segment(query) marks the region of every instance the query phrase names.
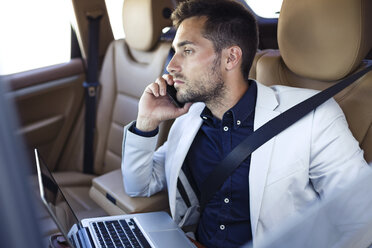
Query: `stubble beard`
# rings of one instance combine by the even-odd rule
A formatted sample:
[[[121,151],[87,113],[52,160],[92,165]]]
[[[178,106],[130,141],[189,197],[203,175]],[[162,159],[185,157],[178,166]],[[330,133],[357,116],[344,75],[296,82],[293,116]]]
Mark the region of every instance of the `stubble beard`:
[[[181,79],[185,82],[185,86],[184,92],[178,92],[177,97],[178,101],[185,103],[188,102],[204,102],[208,106],[216,106],[222,104],[222,100],[224,95],[225,95],[226,89],[225,83],[224,83],[220,69],[220,62],[221,64],[220,56],[217,56],[214,61],[210,69],[200,79],[190,83],[184,75],[180,74],[175,74],[174,76],[179,79]]]

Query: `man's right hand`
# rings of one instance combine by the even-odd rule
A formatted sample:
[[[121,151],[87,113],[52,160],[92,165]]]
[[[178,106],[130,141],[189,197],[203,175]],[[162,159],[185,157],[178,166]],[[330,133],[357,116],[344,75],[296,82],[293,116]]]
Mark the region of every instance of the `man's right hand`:
[[[136,128],[142,131],[146,132],[154,130],[158,127],[161,122],[167,120],[176,118],[188,112],[189,109],[192,103],[186,103],[183,108],[177,108],[172,102],[167,95],[166,90],[166,84],[172,85],[174,84],[172,76],[166,74],[161,77],[157,78],[155,82],[147,86],[142,95],[139,102],[139,109],[136,124]]]

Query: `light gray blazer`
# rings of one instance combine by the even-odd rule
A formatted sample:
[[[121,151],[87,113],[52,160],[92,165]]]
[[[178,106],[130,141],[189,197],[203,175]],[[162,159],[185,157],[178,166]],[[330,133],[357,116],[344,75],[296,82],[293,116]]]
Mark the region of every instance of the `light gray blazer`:
[[[363,157],[363,152],[348,128],[344,114],[337,103],[331,99],[307,115],[299,121],[260,147],[252,154],[249,178],[249,190],[252,232],[254,240],[261,235],[282,224],[288,217],[300,214],[311,205],[328,196],[334,191],[341,191],[355,178],[366,170],[370,170]],[[157,137],[145,138],[134,134],[127,130],[131,123],[125,127],[123,140],[122,169],[124,184],[127,193],[131,196],[149,196],[163,189],[168,190],[170,208],[173,218],[181,225],[191,224],[197,221],[198,216],[194,206],[187,210],[177,190],[177,180],[186,155],[202,123],[200,114],[205,105],[200,102],[192,105],[188,113],[176,119],[171,129],[166,143],[155,152]],[[267,87],[257,82],[257,99],[255,111],[254,126],[255,130],[284,111],[316,93],[316,91],[282,86]],[[198,204],[197,200],[190,192],[193,205]]]

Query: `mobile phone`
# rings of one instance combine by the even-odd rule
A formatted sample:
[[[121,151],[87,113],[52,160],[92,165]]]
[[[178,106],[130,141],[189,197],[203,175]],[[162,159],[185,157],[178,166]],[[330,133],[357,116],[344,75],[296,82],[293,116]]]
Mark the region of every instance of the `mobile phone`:
[[[184,103],[179,102],[177,99],[176,94],[177,92],[174,86],[171,86],[167,84],[167,89],[166,87],[167,94],[171,100],[178,108],[182,108],[184,105]]]

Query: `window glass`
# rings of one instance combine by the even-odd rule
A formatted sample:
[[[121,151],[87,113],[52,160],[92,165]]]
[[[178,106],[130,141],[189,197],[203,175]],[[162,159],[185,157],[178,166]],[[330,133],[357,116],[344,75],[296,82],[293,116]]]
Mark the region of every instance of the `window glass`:
[[[113,33],[116,40],[119,39],[125,38],[122,22],[122,7],[125,0],[105,0],[106,6],[108,13]],[[281,5],[283,0],[245,0],[247,4],[251,7],[254,12],[258,15],[265,18],[278,18]]]
[[[278,18],[281,6],[283,0],[245,0],[247,4],[251,7],[254,12],[258,15],[265,18]]]
[[[38,68],[66,62],[70,60],[71,46],[71,31],[70,18],[72,14],[72,6],[70,1],[62,0],[5,0],[0,2],[0,32],[1,36],[0,43],[0,75],[4,75]]]
[[[124,38],[125,36],[123,28],[122,19],[122,11],[124,0],[105,0],[106,6],[110,21],[111,26],[114,36],[116,40]]]

